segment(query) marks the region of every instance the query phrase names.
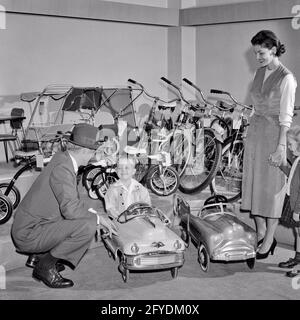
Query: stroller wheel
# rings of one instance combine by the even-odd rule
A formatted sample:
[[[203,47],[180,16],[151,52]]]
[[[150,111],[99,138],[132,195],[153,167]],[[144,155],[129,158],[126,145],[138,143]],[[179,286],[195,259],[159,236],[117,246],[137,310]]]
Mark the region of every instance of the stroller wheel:
[[[13,185],[9,193],[10,194],[5,195],[8,196],[9,197],[12,203],[13,207],[13,209],[16,209],[20,202],[21,198],[21,196],[19,190],[14,186]],[[0,183],[0,194],[2,193],[4,196],[5,194],[7,189],[10,183]]]
[[[13,211],[13,206],[10,199],[6,196],[2,194],[0,194],[0,224],[4,224],[5,223],[9,220],[12,215]]]

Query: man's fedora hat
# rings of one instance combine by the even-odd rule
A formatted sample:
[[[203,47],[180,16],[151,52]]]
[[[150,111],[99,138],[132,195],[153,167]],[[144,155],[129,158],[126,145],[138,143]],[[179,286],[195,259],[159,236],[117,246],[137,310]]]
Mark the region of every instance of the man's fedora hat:
[[[82,147],[91,149],[95,150],[100,146],[97,142],[98,128],[86,123],[80,123],[82,124],[77,124],[74,126],[69,139],[67,140],[70,142],[74,144]]]

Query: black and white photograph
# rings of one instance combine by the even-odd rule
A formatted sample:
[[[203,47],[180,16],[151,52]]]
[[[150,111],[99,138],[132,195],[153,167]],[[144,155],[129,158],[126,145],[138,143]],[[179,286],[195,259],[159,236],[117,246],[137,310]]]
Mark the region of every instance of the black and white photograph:
[[[72,315],[84,307],[79,301],[99,302],[94,315],[86,318],[112,318],[201,316],[201,303],[212,301],[300,300],[300,4],[300,0],[0,0],[0,296],[1,304],[17,301],[67,303],[61,305],[67,315],[67,304]],[[28,317],[39,316],[34,306],[22,304]],[[7,305],[7,310],[17,312],[18,305]],[[50,303],[44,310],[54,313]]]

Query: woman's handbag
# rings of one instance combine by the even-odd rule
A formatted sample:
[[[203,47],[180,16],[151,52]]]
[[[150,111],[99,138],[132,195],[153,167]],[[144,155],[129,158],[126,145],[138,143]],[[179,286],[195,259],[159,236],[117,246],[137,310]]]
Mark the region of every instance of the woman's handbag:
[[[283,205],[282,214],[279,220],[279,223],[284,226],[290,228],[296,227],[300,227],[300,221],[295,221],[293,217],[293,211],[290,204],[290,197],[289,195],[285,195],[284,203]]]

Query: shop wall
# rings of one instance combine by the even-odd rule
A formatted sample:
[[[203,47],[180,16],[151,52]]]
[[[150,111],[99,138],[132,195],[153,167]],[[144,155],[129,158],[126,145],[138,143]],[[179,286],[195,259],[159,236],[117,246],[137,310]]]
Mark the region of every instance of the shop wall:
[[[261,21],[201,26],[196,27],[196,76],[197,82],[208,95],[210,88],[218,88],[230,92],[242,102],[249,103],[249,90],[257,65],[250,41],[255,34],[262,29],[272,29],[286,46],[286,53],[282,56],[281,61],[293,72],[300,83],[300,66],[299,62],[300,40],[300,30],[293,30],[290,19],[280,19],[282,20]],[[296,105],[300,105],[300,86],[296,95]]]
[[[157,79],[166,69],[167,28],[123,23],[86,20],[15,14],[7,14],[7,30],[1,30],[1,45],[0,56],[1,62],[0,95],[11,95],[30,90],[36,91],[41,89],[50,83],[70,83],[74,85],[125,85],[129,76],[145,81],[145,85],[151,85],[152,90],[158,89]]]
[[[166,7],[168,6],[167,2],[169,1],[167,0],[150,0],[152,1],[146,0],[102,0],[100,1],[116,2],[129,4],[142,5],[151,6],[162,7]]]
[[[42,16],[36,15],[6,14],[6,30],[0,30],[1,49],[0,54],[1,71],[0,82],[0,113],[9,113],[13,106],[23,106],[29,120],[29,104],[19,102],[19,95],[23,92],[40,91],[47,85],[56,83],[63,84],[71,84],[75,86],[103,86],[128,85],[127,80],[130,77],[139,81],[154,94],[167,97],[168,93],[159,80],[162,75],[167,75],[167,37],[168,27],[90,20]],[[0,144],[0,157],[4,153]],[[137,107],[144,102],[140,101]]]

